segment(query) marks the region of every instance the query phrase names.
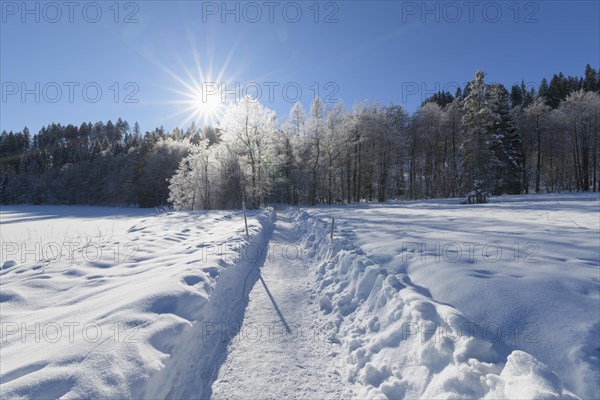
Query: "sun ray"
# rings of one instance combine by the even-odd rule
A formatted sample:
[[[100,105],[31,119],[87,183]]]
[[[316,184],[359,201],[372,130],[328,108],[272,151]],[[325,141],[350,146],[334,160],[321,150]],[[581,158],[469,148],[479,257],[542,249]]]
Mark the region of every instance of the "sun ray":
[[[211,66],[214,62],[209,59],[209,68],[202,67],[202,60],[196,50],[192,51],[194,62],[194,69],[190,69],[185,63],[181,62],[181,74],[177,74],[165,66],[160,65],[161,69],[174,79],[180,87],[166,87],[165,89],[180,97],[167,102],[171,104],[184,106],[166,117],[170,119],[184,117],[180,125],[185,126],[193,121],[200,126],[215,126],[225,110],[227,99],[222,98],[221,85],[227,85],[231,78],[226,79],[226,69],[231,59],[230,55],[221,69],[215,75]],[[210,86],[211,91],[207,90]]]
[[[219,60],[215,57],[214,44],[206,36],[205,52],[200,52],[194,36],[190,36],[190,49],[187,54],[191,57],[191,63],[185,57],[175,56],[175,63],[177,67],[167,66],[151,55],[146,54],[147,58],[168,77],[172,78],[172,83],[156,84],[157,87],[171,94],[170,98],[157,103],[172,105],[162,119],[177,121],[176,125],[185,128],[187,124],[193,122],[200,127],[217,125],[229,103],[237,99],[237,95],[233,96],[230,91],[236,87],[233,79],[244,69],[238,62],[234,75],[229,69],[239,43],[241,36],[235,41],[233,46],[225,55],[223,62],[219,64],[220,68],[214,68]]]

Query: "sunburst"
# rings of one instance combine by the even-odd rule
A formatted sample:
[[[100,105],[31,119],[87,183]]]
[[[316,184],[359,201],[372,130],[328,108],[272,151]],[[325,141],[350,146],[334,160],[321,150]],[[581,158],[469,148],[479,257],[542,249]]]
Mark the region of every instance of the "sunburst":
[[[195,68],[191,70],[182,63],[183,75],[177,74],[164,66],[159,66],[174,79],[180,87],[176,88],[171,87],[167,89],[175,94],[180,98],[169,101],[167,103],[179,105],[178,110],[166,117],[170,119],[181,119],[180,126],[186,126],[192,122],[199,126],[215,126],[223,115],[229,101],[226,91],[233,80],[233,76],[226,76],[226,71],[231,57],[231,53],[222,67],[215,73],[212,60],[208,60],[208,68],[203,68],[199,55],[194,51]]]

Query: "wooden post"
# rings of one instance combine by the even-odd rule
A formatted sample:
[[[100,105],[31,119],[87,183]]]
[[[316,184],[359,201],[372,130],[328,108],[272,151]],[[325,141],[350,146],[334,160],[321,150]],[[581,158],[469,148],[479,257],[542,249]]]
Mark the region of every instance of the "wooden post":
[[[331,231],[330,235],[330,239],[333,239],[334,227],[335,217],[332,217]]]
[[[248,227],[247,220],[246,209],[245,200],[243,200],[242,203],[243,214],[244,216],[245,226],[246,236],[249,237]]]

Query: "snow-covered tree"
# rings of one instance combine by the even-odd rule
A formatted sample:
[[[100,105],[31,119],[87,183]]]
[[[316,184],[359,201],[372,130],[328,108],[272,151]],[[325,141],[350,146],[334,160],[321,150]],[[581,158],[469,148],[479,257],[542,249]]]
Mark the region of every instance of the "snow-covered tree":
[[[334,200],[334,188],[337,169],[339,165],[339,159],[342,149],[343,133],[345,130],[345,114],[343,104],[338,101],[334,106],[327,114],[325,121],[325,126],[322,143],[322,150],[325,166],[325,172],[327,181],[326,186],[326,200],[328,204],[332,204]],[[335,194],[335,198],[340,198],[343,194],[338,190]]]
[[[167,131],[162,126],[142,133],[139,122],[132,125],[120,118],[105,122],[70,124],[51,123],[36,134],[8,132],[0,132],[0,203],[37,203],[134,205],[152,207],[164,204],[170,199],[178,208],[238,208],[246,195],[249,207],[257,207],[271,200],[289,203],[331,201],[340,197],[349,202],[385,200],[391,197],[415,198],[456,196],[471,191],[476,183],[481,189],[495,193],[517,193],[531,189],[536,191],[599,190],[600,184],[599,72],[588,64],[582,78],[556,73],[551,80],[542,79],[537,92],[523,81],[512,86],[510,93],[500,84],[484,84],[485,74],[480,71],[464,89],[458,88],[454,97],[447,92],[438,92],[425,101],[416,113],[409,115],[400,107],[361,102],[348,111],[339,104],[327,109],[317,97],[306,114],[300,103],[294,104],[285,123],[277,126],[274,113],[248,97],[231,106],[219,126],[199,128],[193,121],[190,126]]]
[[[551,108],[545,104],[544,98],[538,97],[529,106],[524,108],[520,114],[516,116],[523,141],[523,162],[525,170],[523,184],[527,192],[529,185],[529,176],[533,174],[535,185],[535,193],[540,192],[541,188],[542,174],[543,149],[542,144],[544,139],[550,128],[550,116]]]
[[[461,158],[460,147],[462,140],[461,128],[462,124],[462,117],[464,113],[462,105],[463,100],[458,92],[457,96],[453,102],[446,107],[444,121],[447,140],[448,162],[450,171],[450,175],[448,179],[451,182],[449,196],[455,196],[461,191],[463,176],[461,172],[460,163]]]
[[[582,89],[568,95],[565,101],[559,106],[557,114],[564,129],[568,132],[571,151],[573,174],[575,181],[575,189],[579,191],[588,191],[591,187],[597,187],[597,171],[600,128],[600,94],[593,92],[587,92]]]
[[[321,155],[321,142],[323,138],[325,127],[324,116],[324,106],[319,97],[315,97],[311,105],[310,112],[310,119],[308,120],[306,129],[307,137],[305,141],[308,166],[310,173],[309,202],[313,205],[317,203],[318,197],[318,190]]]
[[[301,173],[301,168],[303,164],[303,141],[305,137],[306,114],[300,102],[296,102],[289,112],[288,119],[284,122],[277,138],[277,149],[278,161],[281,171],[281,183],[285,196],[285,201],[293,204],[297,204],[299,200],[299,194],[302,189],[303,185]]]
[[[260,207],[272,189],[272,171],[274,152],[274,140],[276,116],[274,112],[262,106],[258,100],[246,96],[239,101],[231,105],[227,110],[219,126],[220,134],[220,139],[231,153],[238,159],[244,174],[242,182],[251,207]]]
[[[203,141],[192,147],[188,156],[181,160],[179,167],[174,175],[170,180],[169,189],[170,194],[169,200],[176,209],[183,210],[211,209],[210,186],[215,181],[210,179],[209,170],[209,154],[207,141]]]
[[[488,92],[488,88],[484,81],[485,75],[484,71],[477,71],[474,80],[469,83],[469,92],[463,102],[464,112],[462,122],[465,132],[465,136],[463,144],[463,171],[465,175],[465,182],[468,186],[463,189],[467,191],[474,188],[492,192],[494,184],[494,176],[493,171],[498,161],[490,147],[490,133],[496,124],[501,123],[501,118],[495,111]]]
[[[494,113],[498,115],[498,120],[494,124],[490,132],[490,149],[492,150],[494,163],[489,166],[492,168],[495,180],[492,188],[493,194],[518,194],[521,192],[522,156],[522,145],[520,133],[514,127],[511,116],[509,102],[509,93],[503,85],[499,84],[494,84],[489,86],[488,90]]]
[[[441,196],[444,188],[443,174],[445,159],[445,142],[443,138],[443,130],[444,114],[442,108],[435,102],[427,102],[418,110],[413,121],[413,135],[410,158],[411,160],[409,171],[410,181],[410,191],[413,198],[424,197],[434,197]],[[421,187],[419,176],[423,177],[423,187]]]

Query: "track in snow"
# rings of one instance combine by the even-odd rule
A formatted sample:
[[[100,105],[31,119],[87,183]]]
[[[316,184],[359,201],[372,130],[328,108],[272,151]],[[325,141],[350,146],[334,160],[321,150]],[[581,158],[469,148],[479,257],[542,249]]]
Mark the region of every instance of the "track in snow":
[[[350,392],[344,385],[343,361],[340,354],[341,346],[331,335],[332,327],[321,321],[321,314],[309,288],[309,271],[311,260],[304,255],[290,214],[283,214],[278,219],[271,240],[265,264],[258,271],[261,275],[250,293],[250,298],[241,328],[231,342],[226,361],[221,367],[212,388],[212,399],[280,399],[284,398],[309,399],[326,399],[347,398]]]

